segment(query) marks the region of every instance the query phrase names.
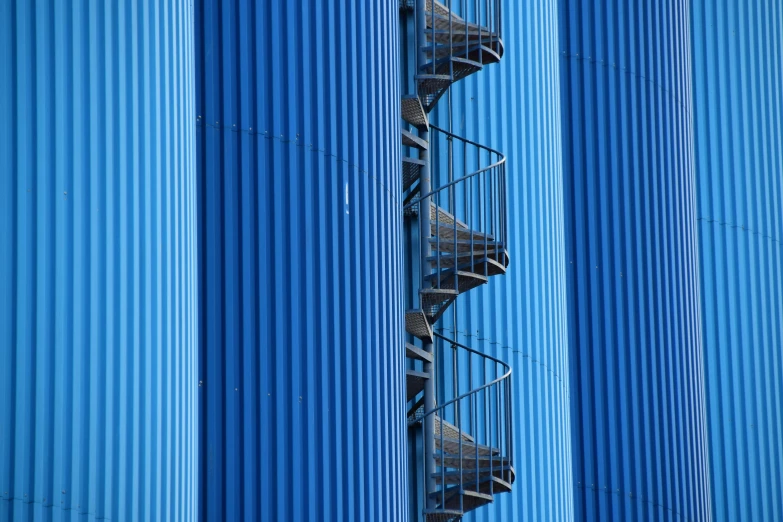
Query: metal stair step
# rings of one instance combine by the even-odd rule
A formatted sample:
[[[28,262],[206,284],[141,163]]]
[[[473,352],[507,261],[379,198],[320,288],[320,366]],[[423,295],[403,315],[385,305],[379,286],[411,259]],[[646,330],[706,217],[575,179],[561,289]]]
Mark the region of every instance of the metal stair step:
[[[414,309],[412,310],[407,310],[405,314],[405,322],[406,332],[426,342],[432,342],[432,329],[426,315],[422,309]]]
[[[428,150],[428,142],[416,136],[409,131],[402,128],[402,145],[412,147],[421,150]]]
[[[475,491],[458,486],[452,486],[444,490],[429,493],[429,497],[438,501],[438,508],[449,509],[458,509],[462,508],[463,513],[470,511],[487,504],[493,502],[493,495],[479,491]]]
[[[422,73],[415,76],[417,84],[418,94],[421,100],[424,111],[428,113],[434,108],[440,98],[455,80],[451,73],[450,68],[446,68],[446,73],[442,73],[443,67],[439,73],[436,66],[436,71],[433,73]]]
[[[439,416],[435,415],[435,421],[434,436],[440,439],[441,429],[442,426],[444,437],[455,440],[461,437],[463,441],[467,443],[475,443],[474,438],[463,430],[461,431],[455,426],[447,421],[442,420]]]
[[[477,475],[479,482],[485,481],[493,476],[506,484],[508,489],[511,489],[511,485],[514,481],[515,477],[515,473],[513,467],[508,465],[491,468],[480,468],[477,474],[476,470],[456,470],[435,472],[431,475],[437,484],[444,484],[452,485],[462,483],[475,483]]]
[[[407,401],[409,401],[416,397],[419,393],[423,391],[426,381],[431,377],[428,373],[411,370],[406,370],[406,389]]]
[[[406,343],[406,357],[412,359],[418,360],[426,362],[433,362],[433,355],[418,347],[409,343]]]
[[[456,274],[452,268],[446,270],[442,270],[438,273],[433,273],[425,276],[425,281],[428,281],[441,290],[455,290],[459,293],[463,293],[488,282],[487,276],[466,271],[457,271]]]
[[[501,57],[499,53],[500,47],[499,42],[489,42],[480,44],[471,40],[465,43],[463,33],[463,38],[461,42],[453,42],[450,44],[447,37],[446,42],[426,45],[421,48],[431,61],[433,54],[436,60],[444,59],[450,56],[467,59],[482,65],[488,65],[500,62]]]
[[[453,240],[455,236],[459,239],[464,240],[471,240],[484,243],[485,238],[490,242],[495,240],[493,235],[469,229],[465,226],[457,226],[455,227],[453,223],[449,224],[431,220],[431,232],[433,237],[440,237],[442,241],[446,241]]]
[[[431,223],[433,222],[442,226],[447,225],[453,225],[455,221],[458,229],[468,230],[468,225],[456,218],[450,213],[441,207],[430,201],[430,215]]]
[[[464,513],[462,511],[449,509],[434,509],[432,510],[424,510],[425,522],[453,522],[461,519]]]
[[[460,293],[455,289],[438,289],[432,288],[430,289],[421,289],[419,292],[421,307],[425,314],[430,325],[434,324],[453,302]]]
[[[447,227],[451,224],[453,230],[453,225],[456,219],[457,228],[461,230],[469,230],[468,225],[456,218],[452,214],[441,207],[440,207],[430,200],[430,214],[431,226],[436,227]],[[414,205],[406,210],[406,215],[418,216],[419,210],[419,205]],[[434,231],[438,229],[433,229]]]
[[[454,254],[445,254],[441,252],[439,255],[434,255],[427,258],[428,262],[434,270],[439,266],[441,269],[454,268],[455,260],[458,265],[458,269],[483,275],[490,277],[492,276],[505,274],[508,263],[508,257],[502,252],[497,255],[501,261],[495,260],[495,253],[488,257],[483,251],[477,254],[465,253],[461,254],[455,259]]]
[[[463,454],[462,459],[458,454],[444,453],[440,451],[435,451],[434,456],[437,466],[442,466],[448,468],[474,470],[487,467],[493,467],[507,465],[509,464],[509,459],[503,456],[498,455],[492,456],[481,456],[477,459],[473,456]]]
[[[402,97],[401,100],[401,116],[404,121],[420,129],[429,130],[429,122],[427,114],[424,109],[418,94],[410,94]]]
[[[422,167],[425,165],[425,161],[417,158],[407,157],[402,157],[402,179],[403,191],[407,190],[415,182],[419,179]]]
[[[475,241],[463,240],[437,241],[437,238],[430,237],[429,241],[433,248],[441,252],[452,253],[456,250],[461,253],[470,253],[474,255],[486,255],[491,256],[500,250],[503,250],[503,243],[496,241],[487,241],[486,246],[483,241],[479,242]]]
[[[499,455],[500,451],[498,448],[494,448],[472,442],[449,437],[444,433],[443,439],[439,436],[434,437],[435,441],[435,448],[446,452],[458,455],[461,447],[463,456],[470,456],[475,457],[477,450],[479,456]]]

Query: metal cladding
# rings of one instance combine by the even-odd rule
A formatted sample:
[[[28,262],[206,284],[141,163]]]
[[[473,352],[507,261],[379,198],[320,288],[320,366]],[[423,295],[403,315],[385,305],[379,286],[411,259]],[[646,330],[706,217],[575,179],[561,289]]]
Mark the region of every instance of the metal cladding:
[[[192,83],[192,9],[188,2],[28,2],[0,2],[0,109],[5,121],[0,127],[0,521],[94,520],[193,520],[196,509],[196,339],[196,246],[194,94]]]
[[[639,3],[560,0],[560,18],[564,196],[569,315],[575,520],[584,521],[633,520],[710,521],[706,428],[694,189],[689,2]]]
[[[326,521],[403,520],[407,506],[404,389],[400,174],[400,94],[398,86],[398,2],[351,2],[200,0],[196,2],[196,67],[200,273],[200,520],[319,520]]]
[[[711,1],[692,1],[692,52],[694,87],[695,154],[702,305],[702,322],[706,379],[713,520],[783,520],[783,384],[783,355],[781,329],[783,314],[783,280],[781,255],[783,187],[783,139],[781,135],[783,72],[781,62],[783,39],[783,8],[779,3],[735,0],[716,6]]]
[[[510,263],[506,275],[490,279],[489,283],[468,293],[453,305],[456,313],[449,311],[442,320],[443,334],[506,361],[512,368],[516,480],[511,493],[496,496],[494,502],[467,515],[464,520],[529,520],[558,522],[573,519],[571,462],[570,409],[566,283],[563,224],[558,44],[556,0],[537,0],[533,2],[504,2],[502,15],[505,52],[502,60],[452,87],[453,132],[497,150],[507,156],[507,196]],[[442,100],[433,120],[443,127],[448,125],[448,101]]]

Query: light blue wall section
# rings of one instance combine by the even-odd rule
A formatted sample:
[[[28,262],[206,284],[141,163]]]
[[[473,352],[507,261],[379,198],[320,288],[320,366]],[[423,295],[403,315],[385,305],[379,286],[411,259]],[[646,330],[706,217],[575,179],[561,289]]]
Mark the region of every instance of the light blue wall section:
[[[773,521],[783,519],[783,287],[781,244],[783,237],[783,98],[783,4],[750,0],[719,2],[693,0],[692,57],[693,61],[696,168],[704,343],[707,390],[713,517],[716,522],[743,520]]]
[[[574,508],[576,521],[710,521],[710,514],[695,204],[689,2],[681,0],[666,2],[596,2],[592,0],[563,0],[559,1],[564,190],[571,368]]]
[[[402,301],[400,111],[398,80],[398,1],[324,2],[308,0],[198,0],[196,6],[197,129],[200,227],[200,408],[200,521],[399,521],[407,518]]]
[[[0,220],[0,521],[192,521],[196,514],[197,399],[196,332],[197,307],[195,169],[192,6],[186,1],[40,2],[0,1]]]
[[[462,295],[442,320],[443,334],[508,362],[512,366],[516,479],[511,493],[496,495],[494,503],[471,512],[464,520],[488,521],[499,520],[572,521],[572,492],[566,304],[566,272],[564,251],[559,84],[559,62],[557,52],[557,1],[539,0],[528,2],[503,2],[504,56],[499,64],[489,66],[452,87],[453,132],[497,150],[507,155],[509,252],[511,260],[506,276],[490,277],[488,284]],[[448,101],[444,96],[433,118],[442,127],[448,128]]]

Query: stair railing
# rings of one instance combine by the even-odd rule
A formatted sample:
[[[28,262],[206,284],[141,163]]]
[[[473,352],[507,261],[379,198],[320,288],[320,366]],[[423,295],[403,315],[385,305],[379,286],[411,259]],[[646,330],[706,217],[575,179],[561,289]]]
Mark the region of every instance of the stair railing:
[[[420,73],[436,75],[436,57],[440,59],[450,59],[453,55],[455,41],[460,46],[465,46],[465,53],[470,45],[476,45],[478,49],[479,63],[483,58],[481,46],[490,43],[493,39],[502,40],[501,0],[417,0],[422,4],[419,9],[415,9],[416,23],[424,25],[429,43],[416,41],[416,46],[422,48],[428,45],[432,46],[430,67],[425,68],[425,62],[418,63]],[[439,42],[444,52],[439,54],[436,50]],[[453,78],[453,65],[449,70]],[[419,17],[425,18],[419,22]]]
[[[480,491],[483,473],[487,477],[496,477],[510,483],[513,465],[513,436],[511,367],[503,361],[480,352],[438,333],[434,333],[441,347],[441,356],[449,353],[444,347],[451,348],[451,360],[453,368],[453,382],[447,387],[456,397],[410,419],[409,424],[424,422],[429,416],[437,416],[440,420],[440,433],[434,436],[440,443],[440,459],[436,459],[436,473],[440,478],[439,506],[445,507],[447,499],[447,468],[458,469],[458,480],[452,483],[461,490]],[[453,449],[455,440],[444,434],[451,430],[456,437],[457,452],[447,458],[447,442]],[[494,495],[494,481],[490,480],[488,494]],[[460,494],[459,511],[464,511],[464,498]],[[467,386],[461,386],[460,379],[467,379]],[[469,390],[459,395],[459,390],[465,387]],[[459,465],[448,465],[455,458]],[[425,498],[433,492],[424,490]],[[427,484],[426,475],[420,484]],[[468,441],[465,436],[472,437],[472,442]],[[474,389],[474,379],[478,380]],[[428,455],[422,455],[424,461]],[[443,360],[444,367],[448,361]],[[420,468],[426,470],[424,465]]]
[[[432,205],[437,209],[431,219],[431,225],[434,229],[431,240],[432,254],[427,266],[422,267],[422,288],[441,289],[443,284],[443,268],[453,268],[454,288],[459,288],[459,268],[488,277],[488,264],[483,262],[483,268],[476,272],[477,251],[499,263],[504,263],[507,243],[506,172],[506,158],[500,152],[430,124],[430,149],[431,173],[441,173],[444,182],[438,186],[438,179],[431,179],[432,189],[426,194],[417,195],[415,186],[411,190],[403,207],[406,212],[416,208],[420,217],[425,212],[432,212]],[[466,255],[470,261],[460,262]],[[443,267],[446,259],[451,267]]]

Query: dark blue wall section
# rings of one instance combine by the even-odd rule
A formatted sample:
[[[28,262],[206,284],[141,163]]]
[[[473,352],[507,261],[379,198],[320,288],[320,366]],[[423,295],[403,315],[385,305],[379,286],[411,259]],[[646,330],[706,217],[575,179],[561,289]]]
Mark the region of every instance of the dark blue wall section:
[[[658,3],[579,0],[560,0],[560,20],[564,196],[569,315],[575,520],[582,521],[706,521],[710,519],[703,361],[702,356],[694,185],[689,3],[685,0]]]
[[[398,2],[364,2],[201,0],[196,2],[196,64],[200,278],[200,466],[200,521],[253,521],[394,521],[405,519],[407,505],[404,408],[399,122],[398,55]]]
[[[781,247],[783,236],[783,98],[783,6],[778,2],[735,0],[718,3],[702,0],[693,0],[692,55],[693,59],[696,168],[704,346],[706,374],[713,520],[723,522],[740,520],[783,521],[783,324],[783,281]]]

